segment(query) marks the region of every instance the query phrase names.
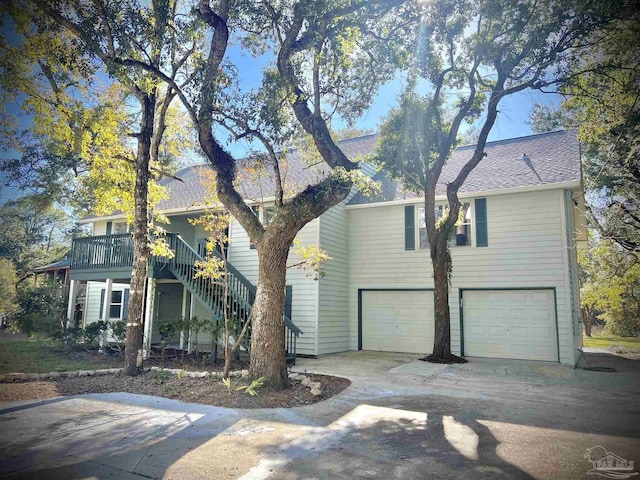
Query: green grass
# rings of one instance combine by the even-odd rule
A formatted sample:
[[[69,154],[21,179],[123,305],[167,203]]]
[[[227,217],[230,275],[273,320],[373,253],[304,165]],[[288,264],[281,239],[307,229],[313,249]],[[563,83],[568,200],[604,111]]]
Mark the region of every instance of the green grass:
[[[0,345],[0,373],[44,373],[52,371],[90,370],[114,367],[112,362],[102,361],[98,358],[73,358],[56,348],[41,341],[2,341]]]
[[[625,349],[632,350],[640,350],[640,338],[622,337],[613,337],[595,336],[591,338],[583,337],[583,346],[591,348],[598,348],[607,349],[613,345],[624,347]]]

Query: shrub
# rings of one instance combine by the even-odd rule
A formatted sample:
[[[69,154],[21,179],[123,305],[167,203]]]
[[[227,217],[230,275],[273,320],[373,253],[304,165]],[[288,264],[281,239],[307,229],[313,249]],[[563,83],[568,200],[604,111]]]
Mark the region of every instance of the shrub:
[[[94,346],[98,344],[99,340],[102,336],[106,332],[108,328],[108,323],[100,319],[99,321],[86,325],[83,332],[83,340],[87,346]]]
[[[19,330],[28,334],[41,334],[55,338],[60,338],[63,334],[66,321],[66,299],[64,295],[60,295],[60,286],[56,284],[46,284],[38,286],[23,288],[18,294],[17,300],[18,308],[14,321]]]
[[[126,321],[121,320],[117,320],[109,323],[109,328],[111,336],[115,342],[117,350],[121,352],[126,340],[127,331],[126,328]]]

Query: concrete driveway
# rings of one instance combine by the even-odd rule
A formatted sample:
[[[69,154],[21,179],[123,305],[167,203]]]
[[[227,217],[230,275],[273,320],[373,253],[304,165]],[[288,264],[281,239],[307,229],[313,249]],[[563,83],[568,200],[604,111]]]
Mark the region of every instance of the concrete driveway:
[[[640,466],[640,361],[604,354],[588,354],[590,365],[614,367],[616,372],[574,370],[551,363],[504,361],[474,359],[465,365],[434,365],[421,362],[409,355],[351,352],[300,361],[294,370],[342,375],[352,379],[353,385],[332,400],[296,409],[232,410],[129,394],[88,395],[43,401],[0,404],[0,475],[10,478],[116,478],[120,480],[147,478],[188,479],[303,479],[540,478],[557,479],[606,478],[588,472],[603,449]],[[588,449],[597,446],[590,458],[585,458]]]

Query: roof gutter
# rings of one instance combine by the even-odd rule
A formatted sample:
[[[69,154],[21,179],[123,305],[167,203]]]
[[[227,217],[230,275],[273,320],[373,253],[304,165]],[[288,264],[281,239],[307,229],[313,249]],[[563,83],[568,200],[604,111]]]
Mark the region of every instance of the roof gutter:
[[[173,208],[162,210],[158,209],[157,212],[164,215],[170,215],[186,213],[198,213],[220,206],[218,205],[193,205],[193,206]],[[123,213],[113,214],[114,215],[87,217],[83,218],[78,221],[79,224],[89,224],[100,221],[122,220],[126,219],[126,214]],[[275,201],[275,196],[271,197],[265,197],[261,202],[255,201],[245,200],[246,204],[250,206],[252,205],[259,204],[270,203]]]
[[[542,185],[509,188],[505,189],[473,192],[465,192],[458,195],[460,199],[472,198],[530,192],[551,190],[556,189],[565,189],[582,188],[582,183],[579,179],[575,181],[554,183]],[[400,205],[414,204],[422,200],[423,196],[389,201],[374,202],[362,204],[346,205],[345,208],[350,210],[355,209]],[[440,195],[435,198],[438,201],[447,200],[446,195]]]

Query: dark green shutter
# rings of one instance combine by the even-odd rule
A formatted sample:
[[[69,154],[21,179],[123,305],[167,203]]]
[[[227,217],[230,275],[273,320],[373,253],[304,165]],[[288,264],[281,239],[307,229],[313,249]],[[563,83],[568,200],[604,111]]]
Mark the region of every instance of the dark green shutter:
[[[292,316],[292,286],[287,284],[286,289],[285,303],[284,312],[285,314],[290,320]]]
[[[112,223],[114,222],[108,221],[106,227],[106,235],[111,235],[112,231]]]
[[[415,208],[413,205],[405,206],[405,250],[415,250]]]
[[[126,321],[128,313],[128,306],[130,293],[130,289],[125,289],[124,291],[123,306],[123,311],[122,318],[125,322]]]
[[[486,198],[480,198],[475,200],[475,215],[476,237],[476,247],[487,247],[488,245],[487,213],[486,204]]]
[[[99,313],[99,319],[102,320],[103,318],[103,314],[105,295],[105,289],[101,289],[101,295]]]

